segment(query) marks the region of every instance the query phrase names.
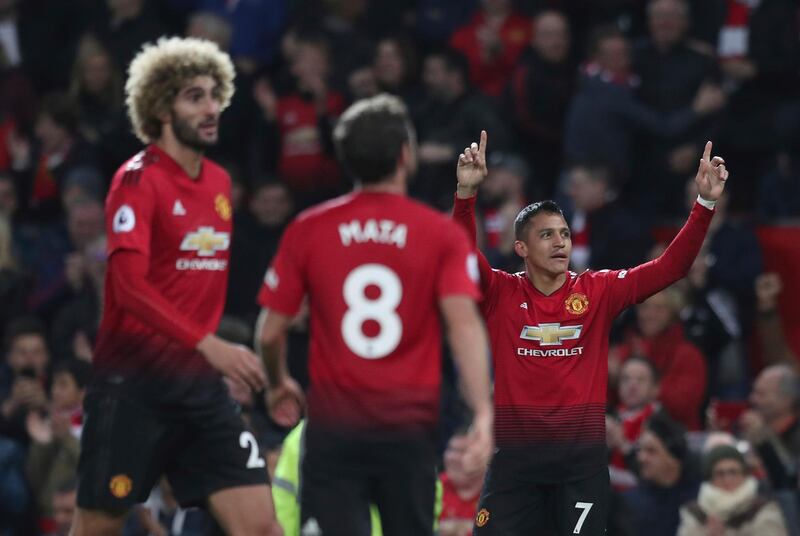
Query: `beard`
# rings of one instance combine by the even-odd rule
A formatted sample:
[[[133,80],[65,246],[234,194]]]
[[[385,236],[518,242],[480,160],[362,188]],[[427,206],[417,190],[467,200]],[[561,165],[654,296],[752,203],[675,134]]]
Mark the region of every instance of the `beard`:
[[[179,117],[173,110],[171,113],[172,129],[177,140],[182,144],[199,152],[203,152],[206,150],[215,146],[217,142],[217,138],[210,140],[206,140],[201,137],[199,133],[199,128],[195,128],[187,121]]]

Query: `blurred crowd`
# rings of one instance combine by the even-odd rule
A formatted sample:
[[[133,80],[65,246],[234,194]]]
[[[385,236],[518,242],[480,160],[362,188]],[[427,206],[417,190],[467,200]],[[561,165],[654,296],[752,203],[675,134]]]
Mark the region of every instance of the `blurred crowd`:
[[[166,34],[208,38],[230,53],[237,67],[236,94],[221,119],[221,143],[207,155],[227,168],[234,182],[234,225],[226,315],[219,332],[228,339],[250,345],[258,307],[254,299],[285,225],[298,210],[348,190],[352,185],[337,164],[330,135],[338,115],[354,100],[387,91],[405,100],[417,128],[419,169],[410,194],[446,212],[452,205],[456,156],[484,129],[489,132],[489,175],[479,195],[479,243],[495,267],[519,270],[513,247],[513,217],[530,201],[551,197],[561,203],[573,233],[573,270],[628,267],[658,256],[696,196],[692,179],[706,139],[714,140],[714,153],[724,155],[732,179],[689,277],[623,314],[612,335],[607,430],[614,497],[609,535],[800,535],[800,382],[797,351],[779,311],[788,281],[769,271],[757,233],[759,225],[797,225],[800,207],[800,9],[794,0],[35,0],[0,0],[0,335],[0,534],[65,535],[74,509],[82,398],[90,373],[92,347],[102,310],[106,260],[103,201],[113,171],[140,149],[126,115],[123,89],[127,65],[142,45]],[[481,481],[466,478],[457,463],[465,417],[450,363],[443,405],[441,535],[469,535]],[[128,524],[128,534],[208,534],[216,530],[201,512],[179,509],[165,481]],[[250,419],[274,472],[276,463],[296,476],[296,462],[278,460],[286,432],[268,421],[261,401],[232,387],[232,393]],[[306,318],[295,320],[289,343],[293,376],[305,383]],[[292,490],[279,470],[274,490]]]

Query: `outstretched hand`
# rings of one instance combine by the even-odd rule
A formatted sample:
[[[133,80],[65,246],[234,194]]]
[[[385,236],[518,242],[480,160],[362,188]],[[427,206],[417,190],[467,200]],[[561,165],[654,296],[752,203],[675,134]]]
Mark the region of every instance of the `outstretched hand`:
[[[716,201],[720,198],[725,186],[729,173],[726,168],[724,159],[718,156],[711,157],[712,142],[708,141],[705,146],[703,156],[701,159],[695,181],[698,187],[699,195],[704,199],[708,201]]]
[[[474,142],[459,155],[457,166],[457,174],[458,188],[457,193],[459,197],[470,197],[474,196],[477,190],[478,186],[484,179],[488,173],[486,162],[486,155],[487,135],[486,131],[481,131],[479,144]]]

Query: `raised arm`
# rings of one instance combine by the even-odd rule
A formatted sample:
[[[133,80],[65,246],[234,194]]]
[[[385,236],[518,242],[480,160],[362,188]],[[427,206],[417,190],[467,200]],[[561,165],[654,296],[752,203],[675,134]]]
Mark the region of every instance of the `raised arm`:
[[[628,270],[621,270],[610,272],[610,305],[613,312],[617,312],[632,304],[643,300],[686,276],[701,248],[714,212],[714,206],[722,193],[729,175],[723,159],[718,156],[711,158],[712,144],[709,140],[706,144],[695,180],[699,191],[699,195],[686,223],[661,256],[649,262]]]
[[[492,282],[495,275],[488,261],[477,247],[477,234],[475,216],[475,205],[478,187],[487,175],[486,156],[487,135],[486,131],[481,131],[480,144],[474,142],[459,155],[457,167],[457,188],[454,205],[453,214],[453,220],[465,229],[478,255],[478,259],[481,283],[481,290],[486,298]]]

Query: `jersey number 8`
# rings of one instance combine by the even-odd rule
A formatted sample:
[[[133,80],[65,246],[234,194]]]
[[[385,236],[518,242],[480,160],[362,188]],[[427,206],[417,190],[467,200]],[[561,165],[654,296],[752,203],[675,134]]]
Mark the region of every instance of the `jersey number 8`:
[[[403,330],[402,321],[396,311],[402,297],[402,284],[398,276],[392,269],[380,264],[364,264],[352,270],[345,279],[343,287],[343,297],[348,308],[342,319],[341,332],[345,343],[353,353],[364,359],[380,359],[386,357],[396,349],[400,342]],[[370,319],[380,326],[377,335],[369,336],[364,333],[364,323]],[[369,286],[377,287],[380,293],[378,297],[373,299],[366,294]]]

